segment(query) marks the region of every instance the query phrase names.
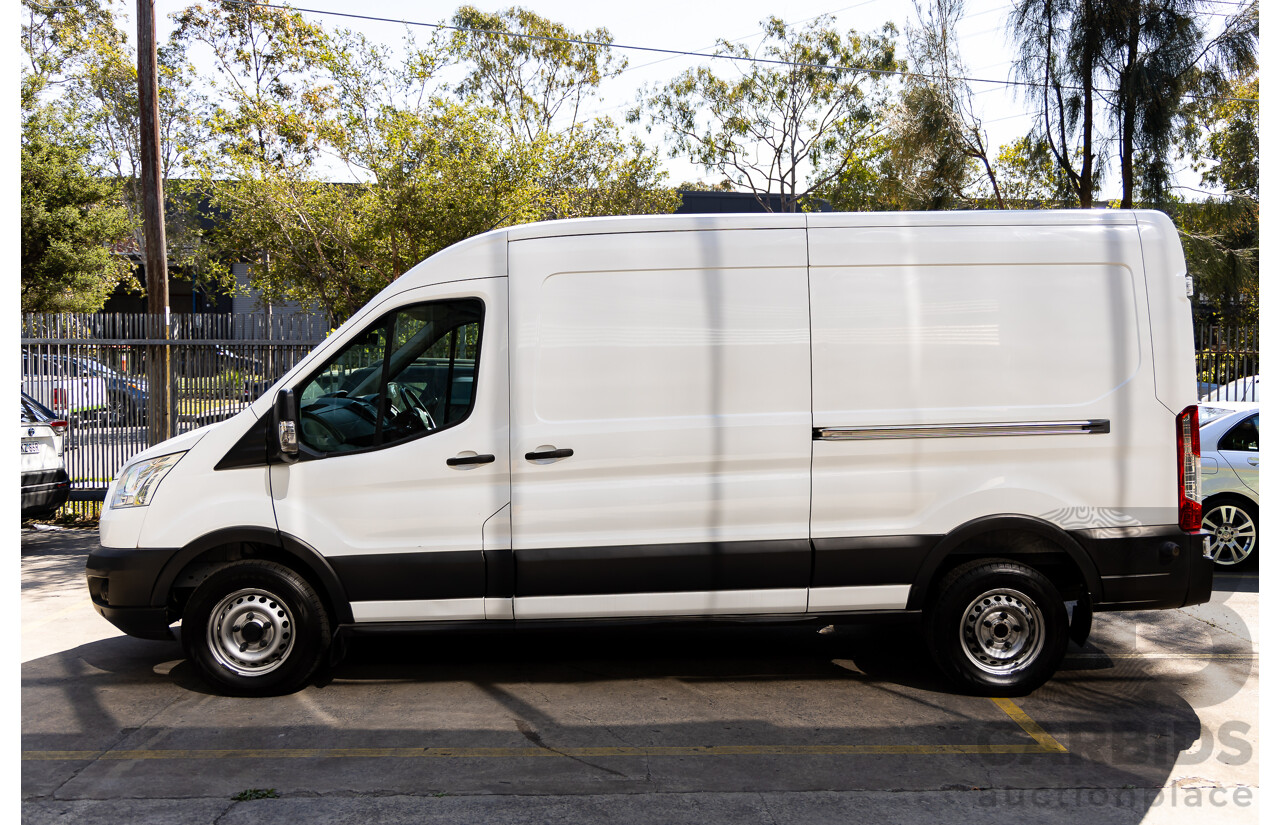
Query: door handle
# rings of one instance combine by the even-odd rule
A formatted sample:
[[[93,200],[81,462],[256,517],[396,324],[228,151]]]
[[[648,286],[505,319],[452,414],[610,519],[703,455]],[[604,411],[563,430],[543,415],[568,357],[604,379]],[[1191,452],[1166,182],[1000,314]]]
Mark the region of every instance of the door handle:
[[[531,461],[546,459],[554,459],[570,457],[574,454],[573,450],[569,448],[556,449],[541,451],[529,452],[525,454],[525,459]]]
[[[1259,459],[1255,457],[1251,457],[1247,459],[1249,464],[1255,467],[1259,465]]]
[[[470,465],[491,463],[496,460],[494,455],[490,454],[481,454],[477,455],[452,457],[445,461],[448,466]]]

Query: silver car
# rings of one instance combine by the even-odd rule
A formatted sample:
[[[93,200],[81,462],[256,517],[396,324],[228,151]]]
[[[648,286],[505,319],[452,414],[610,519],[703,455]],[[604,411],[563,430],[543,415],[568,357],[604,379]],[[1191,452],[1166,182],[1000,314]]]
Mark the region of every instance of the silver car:
[[[1239,567],[1257,560],[1259,536],[1258,464],[1259,460],[1259,409],[1256,404],[1244,409],[1226,409],[1203,403],[1200,408],[1201,428],[1203,530],[1210,534],[1210,553],[1220,569]]]

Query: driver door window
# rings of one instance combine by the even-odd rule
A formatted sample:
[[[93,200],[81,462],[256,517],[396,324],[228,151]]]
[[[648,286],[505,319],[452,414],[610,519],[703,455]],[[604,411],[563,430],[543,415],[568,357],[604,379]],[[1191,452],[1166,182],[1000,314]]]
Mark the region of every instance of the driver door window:
[[[469,415],[474,401],[472,390],[478,363],[483,305],[478,299],[459,299],[403,307],[382,317],[322,367],[299,389],[300,441],[313,452],[325,454],[364,451],[403,442],[459,423]]]

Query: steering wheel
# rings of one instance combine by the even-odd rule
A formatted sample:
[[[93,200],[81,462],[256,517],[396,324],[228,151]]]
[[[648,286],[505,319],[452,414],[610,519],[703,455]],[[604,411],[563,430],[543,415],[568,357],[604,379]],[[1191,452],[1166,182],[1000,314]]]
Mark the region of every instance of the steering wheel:
[[[415,413],[417,420],[428,430],[436,429],[436,425],[426,405],[418,392],[409,385],[398,382],[388,382],[387,387],[388,400],[395,406],[391,408],[392,413],[397,412],[396,407],[403,408],[403,411]]]

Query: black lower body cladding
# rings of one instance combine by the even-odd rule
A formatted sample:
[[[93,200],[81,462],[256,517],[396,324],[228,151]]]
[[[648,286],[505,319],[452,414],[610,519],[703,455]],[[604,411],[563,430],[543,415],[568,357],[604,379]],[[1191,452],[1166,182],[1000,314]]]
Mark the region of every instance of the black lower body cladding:
[[[131,636],[154,639],[172,639],[164,598],[157,604],[152,603],[156,584],[165,565],[178,553],[177,549],[110,548],[100,546],[89,554],[86,564],[86,574],[90,596],[96,611],[114,625]]]
[[[1189,533],[1176,526],[1103,527],[1070,533],[1081,545],[1097,567],[1103,587],[1094,609],[1102,611],[1133,610],[1174,608],[1208,602],[1212,588],[1213,562],[1204,555],[1204,534]]]

